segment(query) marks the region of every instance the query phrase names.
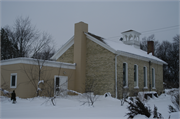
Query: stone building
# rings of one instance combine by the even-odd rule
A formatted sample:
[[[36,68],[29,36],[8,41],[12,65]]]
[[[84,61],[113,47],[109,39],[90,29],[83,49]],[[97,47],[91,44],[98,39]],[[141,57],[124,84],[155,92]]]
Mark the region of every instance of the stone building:
[[[148,53],[140,49],[140,33],[133,30],[122,32],[123,37],[123,41],[114,41],[106,39],[88,32],[88,23],[80,22],[75,24],[74,36],[70,39],[51,57],[51,61],[39,61],[45,64],[43,68],[46,69],[42,74],[42,80],[46,80],[54,89],[54,94],[56,93],[56,89],[60,84],[61,80],[68,81],[64,88],[76,91],[82,93],[88,92],[92,92],[95,94],[102,95],[106,93],[106,92],[110,92],[112,96],[117,98],[121,98],[123,94],[129,92],[130,95],[136,95],[140,91],[156,91],[159,95],[163,90],[163,64],[167,63],[163,61],[152,55],[154,51],[153,42],[148,42]],[[1,85],[6,83],[6,87],[9,87],[9,91],[16,90],[18,96],[25,98],[34,96],[35,89],[31,83],[27,83],[29,75],[21,68],[32,69],[32,66],[39,68],[39,66],[35,60],[31,58],[17,58],[1,61]],[[38,72],[35,69],[34,72],[31,72],[33,75]],[[41,85],[42,88],[45,85]],[[50,77],[47,79],[45,78]]]
[[[96,94],[102,95],[107,92],[110,92],[112,96],[117,98],[121,98],[124,92],[128,92],[132,95],[137,95],[137,92],[142,91],[156,91],[160,94],[163,90],[163,64],[167,63],[163,61],[154,56],[154,50],[153,42],[149,42],[148,53],[140,49],[140,33],[133,30],[122,32],[123,37],[123,41],[114,41],[106,39],[88,32],[88,24],[83,22],[75,23],[75,28],[74,35],[71,39],[67,41],[51,59],[55,60],[55,61],[71,63],[77,63],[75,72],[76,76],[75,79],[76,79],[75,83],[76,91],[81,92],[93,92]]]

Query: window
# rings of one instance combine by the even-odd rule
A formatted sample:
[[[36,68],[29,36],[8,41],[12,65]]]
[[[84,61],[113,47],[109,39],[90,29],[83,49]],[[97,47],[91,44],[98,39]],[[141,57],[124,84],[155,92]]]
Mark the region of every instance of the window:
[[[152,68],[152,88],[155,88],[155,70],[156,69]]]
[[[10,79],[10,88],[16,88],[17,86],[17,73],[12,73]]]
[[[144,88],[147,88],[147,67],[143,67],[144,80]]]
[[[134,65],[134,87],[137,88],[138,88],[138,65]]]
[[[128,68],[127,63],[123,63],[123,85],[124,87],[128,87]]]

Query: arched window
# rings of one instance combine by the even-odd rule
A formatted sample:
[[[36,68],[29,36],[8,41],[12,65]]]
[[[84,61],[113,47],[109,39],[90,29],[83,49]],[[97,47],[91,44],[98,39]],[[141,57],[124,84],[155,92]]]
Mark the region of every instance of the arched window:
[[[147,67],[144,66],[143,69],[144,81],[144,88],[147,88]]]
[[[128,64],[127,63],[123,63],[123,85],[124,87],[128,87]]]
[[[152,88],[155,88],[155,70],[156,69],[152,68]]]
[[[138,88],[138,65],[135,64],[134,67],[134,88]]]

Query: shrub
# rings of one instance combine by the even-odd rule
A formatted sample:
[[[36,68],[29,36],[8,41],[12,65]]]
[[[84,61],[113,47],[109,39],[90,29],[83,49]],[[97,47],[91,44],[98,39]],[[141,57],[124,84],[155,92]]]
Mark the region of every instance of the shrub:
[[[125,116],[128,115],[130,119],[131,118],[132,118],[138,114],[144,115],[149,118],[151,115],[151,111],[150,107],[146,107],[144,103],[141,102],[139,98],[136,98],[136,101],[134,103],[130,101],[128,103],[127,99],[126,102],[130,105],[127,107],[130,112],[125,115]]]
[[[174,106],[174,107],[173,106],[169,105],[170,114],[171,112],[176,112],[180,110],[179,108],[179,91],[178,90],[172,90],[172,91],[170,91],[170,95],[171,95],[171,100]],[[175,107],[175,108],[174,108]]]
[[[162,119],[163,119],[163,118],[161,113],[157,112],[158,108],[154,105],[154,112],[153,110],[154,117],[152,118]]]

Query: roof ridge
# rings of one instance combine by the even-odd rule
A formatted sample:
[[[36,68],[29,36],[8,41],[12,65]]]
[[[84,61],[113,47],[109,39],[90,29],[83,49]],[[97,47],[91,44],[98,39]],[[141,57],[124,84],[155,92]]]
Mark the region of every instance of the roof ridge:
[[[88,34],[100,41],[104,43],[105,44],[106,44],[103,39],[105,39],[103,37],[95,35],[95,34],[89,32],[86,34]]]

